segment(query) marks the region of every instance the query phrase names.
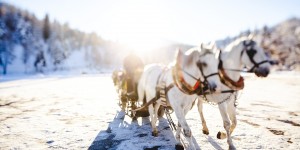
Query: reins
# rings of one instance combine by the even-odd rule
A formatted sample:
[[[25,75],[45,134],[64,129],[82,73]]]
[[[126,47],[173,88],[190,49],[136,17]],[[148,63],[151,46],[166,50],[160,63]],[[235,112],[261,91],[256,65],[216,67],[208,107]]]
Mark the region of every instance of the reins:
[[[193,76],[189,73],[180,68],[179,66],[175,65],[172,69],[172,75],[173,81],[176,86],[181,91],[186,94],[191,95],[196,93],[196,91],[202,83],[201,80]],[[188,84],[185,80],[183,76],[183,73],[185,73],[196,81],[197,82],[193,85]]]
[[[197,78],[192,75],[188,72],[183,69],[181,69],[182,71],[190,77],[197,81],[200,81],[201,82],[200,78]]]

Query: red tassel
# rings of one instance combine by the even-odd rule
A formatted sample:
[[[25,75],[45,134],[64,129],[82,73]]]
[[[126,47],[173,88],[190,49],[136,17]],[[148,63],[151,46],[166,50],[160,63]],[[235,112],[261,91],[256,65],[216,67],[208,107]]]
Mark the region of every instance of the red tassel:
[[[195,90],[199,87],[200,83],[200,81],[197,81],[194,86],[193,89],[194,90]]]

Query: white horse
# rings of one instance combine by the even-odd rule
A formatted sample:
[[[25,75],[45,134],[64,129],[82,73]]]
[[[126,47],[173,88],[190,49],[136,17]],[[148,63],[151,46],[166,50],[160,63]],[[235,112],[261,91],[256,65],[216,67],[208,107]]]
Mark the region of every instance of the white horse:
[[[240,69],[241,71],[245,65],[249,70],[248,72],[254,72],[257,76],[262,77],[266,77],[269,73],[270,64],[262,48],[249,38],[244,37],[234,41],[225,48],[224,51],[220,51],[219,62],[218,70],[219,68],[219,75],[222,82],[221,91],[231,91],[233,93],[228,93],[207,95],[199,99],[198,104],[198,110],[201,118],[203,129],[203,134],[209,134],[209,132],[203,114],[202,110],[203,100],[207,101],[217,103],[223,120],[223,124],[226,131],[226,133],[219,132],[217,136],[219,139],[223,139],[227,137],[227,142],[229,145],[229,149],[235,149],[231,138],[231,134],[235,128],[237,123],[236,116],[236,110],[235,103],[238,92],[233,92],[238,90],[243,89],[244,85],[243,79],[240,74]]]
[[[217,91],[220,87],[221,83],[217,75],[217,71],[218,60],[216,55],[210,49],[206,49],[201,47],[191,49],[184,53],[179,50],[176,57],[176,64],[167,69],[165,66],[154,64],[146,66],[139,82],[138,89],[139,101],[142,102],[145,91],[147,103],[148,102],[155,97],[157,93],[156,89],[160,81],[164,82],[166,86],[166,95],[170,105],[174,111],[176,116],[178,120],[178,125],[176,133],[176,139],[180,146],[180,136],[181,128],[183,128],[183,132],[188,142],[191,149],[195,148],[191,138],[192,134],[191,130],[186,121],[185,116],[192,107],[193,102],[195,101],[198,96],[197,93],[201,92],[204,86],[213,91]],[[158,131],[156,125],[157,120],[158,116],[158,110],[161,104],[161,98],[149,106],[149,111],[151,119],[152,131],[152,136],[158,136]]]

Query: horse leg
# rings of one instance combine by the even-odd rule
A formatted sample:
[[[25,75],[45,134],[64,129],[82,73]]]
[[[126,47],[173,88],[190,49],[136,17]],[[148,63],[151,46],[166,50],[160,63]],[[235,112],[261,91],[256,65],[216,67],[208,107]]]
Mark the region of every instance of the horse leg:
[[[231,122],[230,131],[230,135],[231,135],[237,124],[236,113],[236,106],[235,108],[234,103],[229,103],[228,108],[227,107],[228,114],[230,118]],[[219,132],[218,134],[218,138],[221,139],[225,139],[227,136],[227,134],[222,132]]]
[[[201,120],[203,129],[202,130],[203,134],[204,134],[208,135],[209,133],[209,131],[206,124],[206,121],[203,114],[203,101],[200,99],[198,99],[198,111],[200,115]]]
[[[187,123],[186,123],[188,131],[186,132],[185,128],[182,130],[184,130],[184,134],[187,139],[187,140],[189,143],[189,149],[190,149],[194,150],[195,148],[195,146],[192,139],[192,133]],[[185,118],[186,115],[191,108],[187,108],[185,109],[184,110],[184,121],[186,121]]]
[[[222,116],[224,129],[226,130],[226,134],[224,133],[226,137],[227,134],[227,142],[229,146],[229,148],[230,150],[234,150],[236,149],[233,144],[230,133],[230,127],[231,125],[229,117],[227,113],[227,105],[226,103],[223,103],[218,105],[219,107],[220,112],[221,116]],[[219,132],[217,136],[220,140],[221,136],[221,132]]]
[[[155,111],[153,105],[149,105],[148,107],[150,116],[151,118],[152,133],[153,134],[151,135],[156,137],[158,135],[158,131],[156,125],[156,120],[157,120],[155,116]]]
[[[181,128],[183,128],[183,132],[185,137],[189,143],[190,148],[193,149],[194,149],[194,144],[192,142],[191,138],[192,134],[190,129],[186,121],[185,116],[185,110],[182,109],[184,108],[177,109],[179,108],[173,108],[176,110],[174,111],[176,116],[178,120],[178,126],[176,134],[176,139],[178,144],[176,144],[176,148],[179,147],[181,146],[179,145],[183,145],[180,142],[180,136]],[[180,126],[182,127],[179,127]]]
[[[176,135],[175,136],[177,143],[175,146],[175,149],[178,150],[184,150],[184,148],[182,144],[180,143],[180,139],[181,127],[182,129],[180,122],[179,124],[179,120],[178,122],[177,126],[178,124],[176,131]]]
[[[228,112],[232,125],[231,123],[230,131],[230,135],[231,135],[237,124],[236,113],[236,106],[235,108],[234,104],[230,104],[228,107]]]
[[[159,104],[158,100],[156,104],[154,104],[154,112],[152,120],[153,118],[153,123],[155,123],[151,125],[155,127],[154,129],[155,129],[152,134],[152,135],[156,137],[157,135],[158,137],[158,131],[156,125],[156,123],[158,119],[158,111],[160,106],[160,102]]]
[[[183,129],[184,133],[185,136],[187,137],[191,137],[191,131],[188,125],[184,116],[185,116],[183,112],[182,113],[182,109],[180,112],[176,111],[175,112],[176,116],[178,119],[178,124],[180,124]]]
[[[176,140],[179,141],[180,139],[181,128],[182,128],[180,123],[178,122],[177,126],[178,124],[176,131]]]

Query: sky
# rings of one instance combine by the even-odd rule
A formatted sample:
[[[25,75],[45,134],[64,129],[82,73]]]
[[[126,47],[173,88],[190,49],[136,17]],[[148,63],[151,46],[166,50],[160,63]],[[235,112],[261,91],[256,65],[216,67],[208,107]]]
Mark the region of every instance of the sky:
[[[116,41],[132,46],[134,48],[148,48],[168,42],[178,42],[186,44],[197,45],[202,42],[206,42],[223,39],[229,36],[237,36],[241,31],[259,29],[265,25],[272,26],[292,17],[296,17],[300,18],[300,0],[205,0],[190,0],[186,1],[182,0],[83,0],[4,0],[7,2],[35,14],[39,19],[43,19],[48,12],[51,21],[56,20],[62,23],[67,23],[72,27],[87,32],[96,32],[104,39]]]

